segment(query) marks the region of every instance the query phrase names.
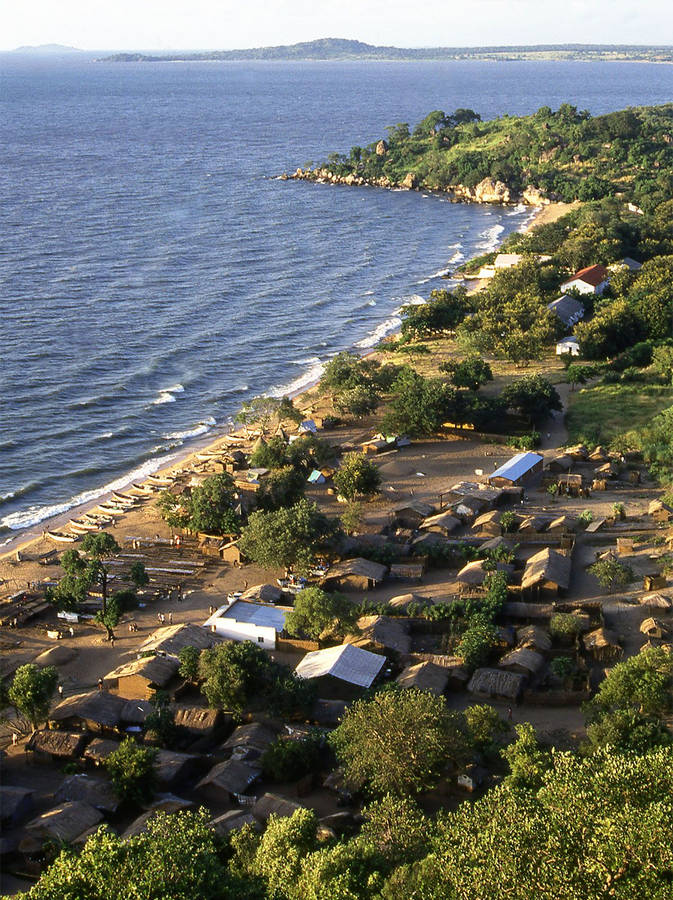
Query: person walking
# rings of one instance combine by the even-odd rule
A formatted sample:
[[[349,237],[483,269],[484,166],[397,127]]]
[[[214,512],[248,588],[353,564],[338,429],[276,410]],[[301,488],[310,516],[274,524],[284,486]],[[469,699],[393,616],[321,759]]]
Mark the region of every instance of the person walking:
[[[101,691],[103,690],[103,679],[99,677],[98,682],[98,690]]]
[[[169,612],[168,621],[169,621],[169,625],[172,625],[173,623],[173,616],[172,612]]]

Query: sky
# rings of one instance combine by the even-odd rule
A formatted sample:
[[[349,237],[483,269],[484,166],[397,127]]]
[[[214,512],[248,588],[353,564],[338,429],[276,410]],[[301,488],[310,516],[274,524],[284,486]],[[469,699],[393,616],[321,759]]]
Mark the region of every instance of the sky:
[[[673,17],[670,0],[468,0],[330,0],[143,0],[0,0],[0,50],[9,50],[19,46],[58,43],[89,50],[237,49],[292,43],[330,37],[358,39],[372,44],[411,47],[551,43],[594,43],[673,44]]]

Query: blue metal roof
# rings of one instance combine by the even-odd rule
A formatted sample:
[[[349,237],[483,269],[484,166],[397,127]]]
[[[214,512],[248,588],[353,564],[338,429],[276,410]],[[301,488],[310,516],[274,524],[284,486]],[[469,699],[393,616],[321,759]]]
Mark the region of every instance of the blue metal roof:
[[[542,456],[532,452],[528,451],[517,454],[488,476],[491,479],[498,477],[513,481],[516,481],[532,469],[535,465],[543,460]]]
[[[259,604],[243,600],[237,600],[220,614],[220,618],[228,618],[240,622],[249,623],[260,626],[272,627],[279,633],[284,630],[286,610],[275,607]]]

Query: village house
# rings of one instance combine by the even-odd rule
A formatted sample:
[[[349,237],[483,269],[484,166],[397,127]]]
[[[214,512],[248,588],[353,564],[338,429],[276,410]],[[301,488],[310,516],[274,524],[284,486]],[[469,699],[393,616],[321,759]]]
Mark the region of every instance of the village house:
[[[408,501],[393,508],[392,513],[394,522],[404,528],[416,529],[429,517],[434,513],[434,508],[431,504],[423,502],[419,500]]]
[[[661,500],[655,499],[650,502],[648,509],[648,513],[654,522],[665,523],[670,522],[673,518],[673,508]]]
[[[176,709],[174,715],[175,725],[184,733],[195,740],[206,740],[213,739],[222,725],[224,720],[223,711],[201,707],[191,706]]]
[[[161,627],[155,630],[141,645],[139,649],[141,653],[151,652],[177,658],[181,650],[185,647],[195,647],[200,650],[207,649],[223,641],[222,637],[199,625],[189,624],[175,624]]]
[[[607,269],[601,264],[586,267],[578,271],[569,279],[561,284],[561,289],[564,293],[573,289],[577,291],[581,294],[590,294],[601,295],[609,284],[609,274]]]
[[[429,661],[408,665],[396,679],[398,685],[405,688],[429,691],[438,696],[443,695],[447,687],[449,679],[449,674],[447,670]]]
[[[278,737],[278,733],[271,727],[259,722],[251,722],[237,727],[223,745],[223,749],[231,753],[231,758],[250,761],[259,758],[265,751]]]
[[[499,510],[491,510],[479,516],[474,522],[472,526],[472,532],[478,537],[483,537],[487,538],[500,536],[502,532],[500,521],[502,514]]]
[[[519,672],[488,668],[480,668],[475,671],[468,684],[468,691],[479,696],[488,697],[497,697],[515,701],[519,698],[527,677]]]
[[[385,657],[349,644],[344,644],[307,653],[295,668],[295,675],[300,678],[313,680],[316,684],[319,696],[331,699],[352,699],[360,695],[363,690],[371,687],[386,663]]]
[[[72,731],[77,730],[99,732],[117,730],[122,719],[122,711],[125,706],[125,701],[120,697],[104,691],[95,690],[68,697],[61,701],[49,714],[49,722],[54,726]]]
[[[105,779],[83,773],[77,773],[66,777],[53,798],[60,803],[75,801],[87,803],[104,813],[115,814],[120,804],[120,800],[113,788],[111,783]]]
[[[66,843],[71,844],[101,822],[103,815],[100,811],[87,803],[79,801],[70,801],[58,805],[31,820],[25,827],[28,836],[21,841],[18,848],[22,852],[37,852],[46,841],[52,841],[58,844]]]
[[[127,699],[149,699],[159,690],[163,690],[175,675],[179,667],[179,662],[176,657],[155,655],[148,657],[141,657],[123,664],[104,676],[103,681],[107,690]]]
[[[25,747],[26,751],[33,754],[36,760],[44,762],[72,760],[80,756],[89,736],[81,731],[76,733],[57,730],[34,731]]]
[[[569,587],[572,563],[570,557],[548,547],[546,547],[529,558],[523,573],[521,583],[522,592],[528,592],[537,595],[557,595]]]
[[[277,636],[284,631],[286,614],[292,609],[238,599],[234,599],[220,607],[204,622],[204,626],[224,638],[236,641],[253,641],[265,649],[275,649]]]
[[[332,566],[320,582],[323,589],[329,591],[364,591],[373,589],[383,580],[388,570],[386,566],[361,558],[347,559]]]
[[[34,794],[33,790],[17,786],[4,785],[0,786],[0,826],[3,830],[16,828],[34,811]]]
[[[547,309],[556,315],[563,325],[570,329],[579,321],[584,317],[585,311],[584,306],[579,300],[571,296],[563,295],[547,305]]]
[[[503,487],[514,485],[524,485],[532,482],[542,473],[544,459],[542,455],[529,451],[525,451],[515,455],[491,474],[487,479],[489,484]]]
[[[583,642],[586,651],[593,656],[594,659],[600,662],[610,663],[621,657],[623,651],[618,641],[616,634],[610,630],[603,627],[601,627],[584,635]]]
[[[236,800],[237,796],[244,794],[247,790],[261,775],[261,770],[237,759],[232,758],[214,766],[208,774],[198,782],[195,788],[204,798],[210,801],[214,799],[220,802],[229,803]]]
[[[573,336],[564,338],[556,343],[555,348],[555,353],[557,356],[561,356],[568,353],[571,356],[580,356],[580,349],[579,340]]]
[[[440,513],[430,516],[423,520],[419,526],[419,530],[427,532],[435,533],[447,536],[462,525],[461,520],[457,517],[448,512],[440,512]]]
[[[408,633],[408,623],[382,615],[360,617],[357,622],[358,633],[347,637],[344,642],[374,652],[380,652],[393,651],[402,655],[409,653],[411,644],[411,640]]]
[[[517,673],[521,673],[527,677],[531,678],[539,674],[545,666],[545,658],[537,651],[529,647],[517,647],[502,657],[498,663],[498,668]]]

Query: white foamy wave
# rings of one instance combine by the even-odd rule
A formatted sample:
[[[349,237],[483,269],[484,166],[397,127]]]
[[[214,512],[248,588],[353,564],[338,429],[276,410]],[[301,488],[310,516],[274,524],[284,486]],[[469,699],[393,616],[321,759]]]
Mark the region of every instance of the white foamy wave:
[[[157,397],[152,401],[151,405],[159,405],[176,402],[175,394],[183,393],[185,389],[183,385],[178,383],[165,388],[161,388]]]
[[[291,361],[297,365],[315,365],[320,362],[320,358],[316,356],[312,356],[312,357],[294,360]]]
[[[198,437],[208,432],[212,426],[216,424],[216,420],[212,417],[208,417],[191,428],[183,431],[178,431],[162,435],[163,439],[167,441],[177,441],[181,442],[188,439]]]
[[[365,291],[363,295],[366,296],[370,296],[374,294],[376,292],[373,290],[367,290],[369,291]]]
[[[115,490],[119,490],[131,482],[139,480],[166,466],[174,458],[171,454],[149,460],[145,463],[129,473],[116,479],[102,487],[83,492],[60,504],[41,506],[32,506],[25,510],[8,515],[0,520],[0,526],[15,530],[33,526],[54,516],[64,513],[73,508],[93,501]]]
[[[444,268],[437,271],[431,275],[416,282],[416,284],[420,285],[425,284],[432,280],[439,278],[444,277],[450,274],[450,268]]]
[[[511,210],[506,213],[508,217],[517,215],[525,212],[528,208],[524,203],[520,203]]]
[[[377,305],[377,301],[373,299],[369,301],[368,301],[367,305],[372,307]]]
[[[490,252],[496,249],[498,245],[501,233],[505,230],[503,225],[498,224],[487,229],[480,234],[480,237],[484,239],[476,245],[476,249],[482,253]]]
[[[106,432],[99,435],[94,438],[95,441],[102,441],[107,440],[113,438],[114,434],[114,432],[109,431],[111,432]]]
[[[459,262],[465,258],[464,254],[460,250],[456,250],[450,258],[448,262],[450,266],[454,265]]]
[[[398,329],[401,325],[401,319],[397,314],[387,319],[383,322],[366,337],[354,345],[362,349],[367,349],[376,346],[384,337]]]
[[[287,396],[292,397],[311,386],[318,381],[324,369],[325,364],[316,358],[316,362],[312,365],[301,375],[294,379],[286,383],[274,386],[269,392],[269,395],[276,398]]]

